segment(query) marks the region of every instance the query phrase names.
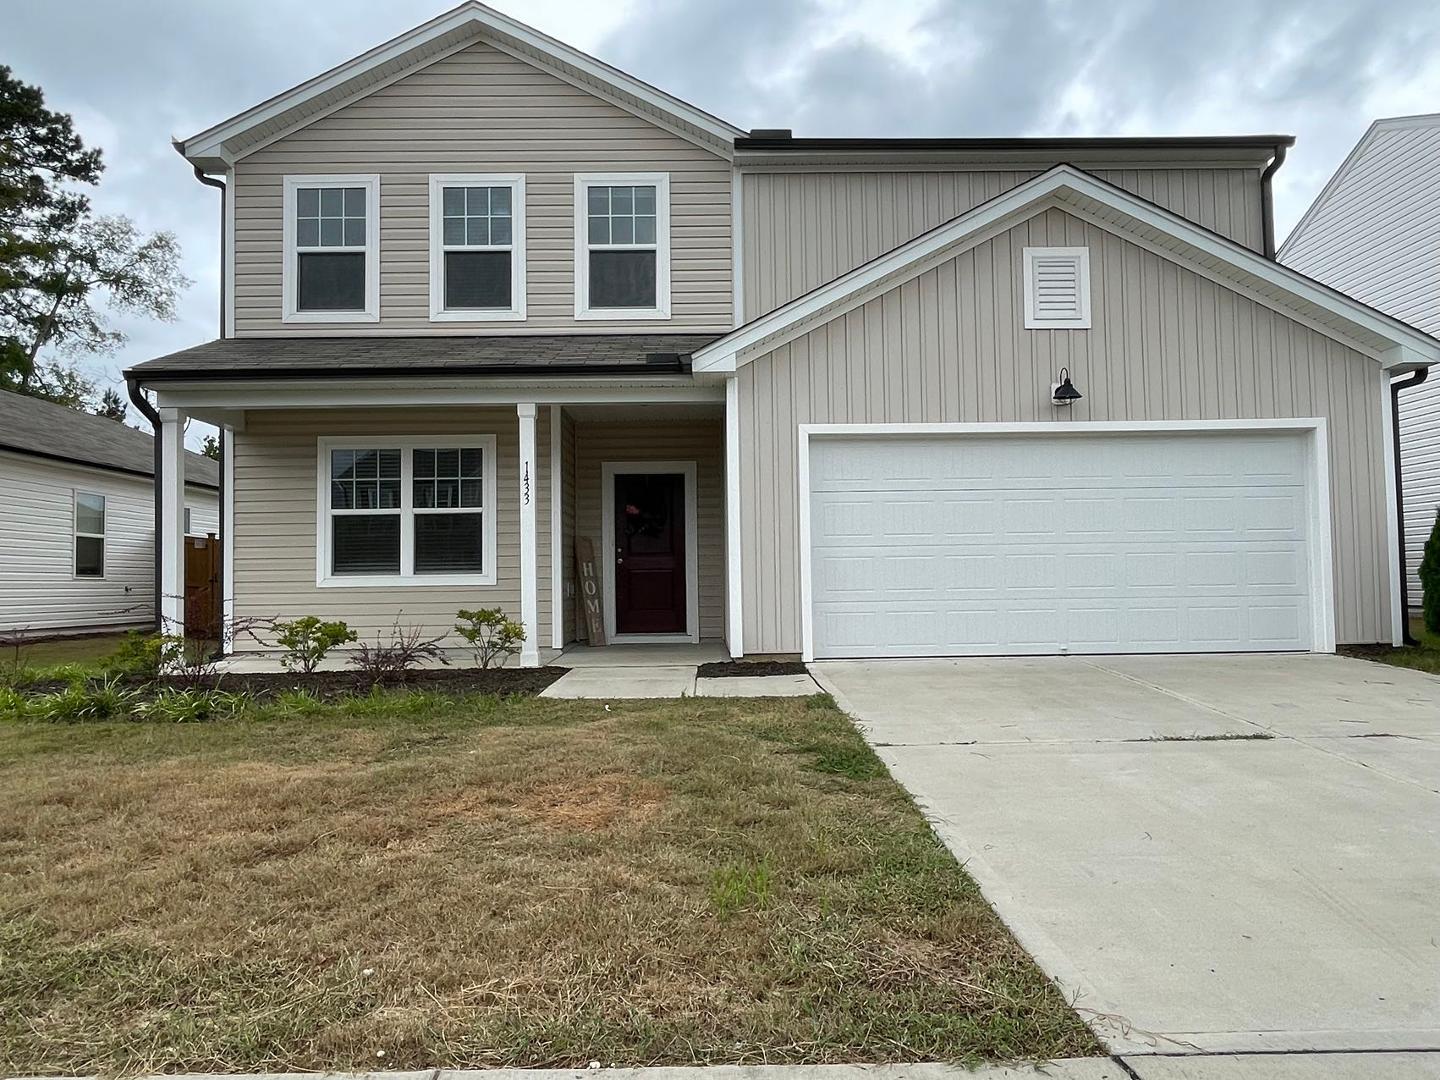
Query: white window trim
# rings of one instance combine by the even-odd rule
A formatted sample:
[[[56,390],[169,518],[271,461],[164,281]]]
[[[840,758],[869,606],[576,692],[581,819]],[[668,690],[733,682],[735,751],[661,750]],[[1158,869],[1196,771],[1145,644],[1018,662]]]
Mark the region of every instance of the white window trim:
[[[494,586],[497,581],[497,437],[493,435],[400,435],[392,436],[328,436],[317,439],[316,585],[329,588],[386,587]],[[412,472],[412,450],[431,448],[481,448],[484,453],[482,520],[482,540],[486,571],[482,573],[414,574],[413,569],[414,518]],[[331,574],[331,552],[330,453],[332,449],[397,449],[401,451],[401,505],[396,511],[400,516],[400,573],[369,575]]]
[[[1088,247],[1026,247],[1023,251],[1024,297],[1024,311],[1025,329],[1089,329],[1091,325],[1091,313],[1089,251]],[[1077,278],[1081,313],[1079,317],[1070,319],[1042,319],[1036,315],[1034,290],[1035,276],[1034,266],[1036,259],[1046,257],[1075,257],[1077,261]]]
[[[72,578],[81,581],[102,581],[106,579],[108,564],[108,541],[104,530],[108,529],[108,499],[106,495],[98,492],[72,489]],[[81,537],[101,540],[102,545],[101,558],[101,573],[97,575],[83,575],[78,572],[78,545],[76,541]],[[80,532],[78,525],[78,500],[82,495],[100,499],[102,503],[102,532],[98,533]]]
[[[182,511],[183,519],[183,530],[187,536],[192,534],[192,508],[189,506],[185,506]]]
[[[641,320],[669,320],[671,316],[670,285],[670,194],[668,173],[575,174],[574,183],[574,316],[576,320],[605,321]],[[587,188],[591,186],[653,185],[656,189],[656,306],[652,308],[618,308],[590,309],[589,301]],[[648,250],[651,245],[607,245],[605,249],[623,249]]]
[[[282,322],[324,324],[378,322],[380,317],[380,176],[375,174],[307,174],[285,176],[283,186],[283,221]],[[297,191],[303,187],[366,187],[366,307],[360,311],[298,311],[298,269],[295,218]]]
[[[525,181],[524,174],[429,174],[430,320],[434,322],[483,322],[524,320],[526,316]],[[496,245],[484,247],[457,246],[454,250],[510,250],[512,306],[507,309],[469,309],[447,310],[444,305],[443,189],[447,186],[467,186],[508,187],[512,194],[512,241],[510,245]]]

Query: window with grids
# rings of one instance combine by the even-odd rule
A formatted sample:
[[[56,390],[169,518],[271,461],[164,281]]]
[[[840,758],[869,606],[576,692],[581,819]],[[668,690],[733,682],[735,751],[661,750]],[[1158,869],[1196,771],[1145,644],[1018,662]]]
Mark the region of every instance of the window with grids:
[[[493,523],[486,517],[493,511],[487,504],[493,497],[494,438],[486,437],[460,445],[397,439],[393,446],[344,446],[339,440],[325,446],[323,459],[328,475],[328,577],[343,578],[422,578],[435,575],[458,575],[468,580],[493,575]]]
[[[440,280],[432,298],[432,312],[512,313],[518,309],[519,260],[523,260],[523,188],[518,178],[434,177],[431,199],[437,202],[431,223],[438,225],[439,250],[431,263]]]
[[[73,556],[74,573],[75,577],[103,578],[105,571],[105,529],[106,499],[104,495],[76,492],[74,496],[73,539]]]
[[[660,186],[654,183],[590,183],[585,185],[585,219],[587,291],[583,306],[591,310],[616,309],[650,310],[660,307],[659,286],[661,229]]]
[[[364,311],[367,305],[366,291],[368,247],[368,189],[363,186],[300,186],[295,189],[294,204],[295,217],[294,228],[297,273],[295,307],[297,311]]]

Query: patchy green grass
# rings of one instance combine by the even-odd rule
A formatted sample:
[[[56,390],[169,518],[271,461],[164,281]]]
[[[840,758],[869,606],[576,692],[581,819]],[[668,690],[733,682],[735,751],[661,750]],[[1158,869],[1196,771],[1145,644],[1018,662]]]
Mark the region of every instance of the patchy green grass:
[[[299,694],[248,707],[240,719],[204,724],[0,724],[0,1074],[533,1066],[965,1060],[1095,1054],[1099,1047],[829,699],[601,703],[380,694],[331,707]]]
[[[1397,648],[1385,646],[1349,646],[1340,648],[1342,653],[1360,658],[1418,670],[1434,674],[1440,674],[1440,636],[1426,631],[1419,618],[1411,619],[1411,633],[1420,643],[1416,646]]]

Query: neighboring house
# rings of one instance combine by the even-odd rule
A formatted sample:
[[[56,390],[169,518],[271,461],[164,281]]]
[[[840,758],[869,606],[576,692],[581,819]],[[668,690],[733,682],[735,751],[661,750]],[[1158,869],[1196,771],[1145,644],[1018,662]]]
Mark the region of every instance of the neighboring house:
[[[1400,637],[1388,380],[1440,360],[1440,342],[1274,262],[1268,191],[1289,137],[991,140],[797,139],[782,131],[745,132],[481,5],[469,3],[177,145],[193,166],[224,181],[224,337],[127,372],[156,395],[168,461],[188,414],[220,424],[227,453],[226,597],[230,616],[340,616],[369,637],[399,621],[446,633],[458,607],[502,606],[531,631],[520,661],[535,664],[583,635],[574,542],[593,543],[605,625],[613,641],[725,640],[732,654],[812,657],[1332,649],[1337,642],[1390,642]],[[164,482],[167,551],[180,537],[175,473]]]
[[[1360,140],[1289,235],[1279,253],[1280,261],[1435,336],[1440,336],[1440,114],[1376,120]],[[1417,569],[1440,506],[1440,376],[1415,385],[1414,375],[1397,386],[1408,597],[1412,609],[1422,603]]]
[[[154,438],[122,423],[26,396],[0,391],[0,634],[18,631],[40,634],[96,631],[151,624],[155,617]],[[184,531],[199,536],[219,533],[219,472],[216,463],[200,455],[186,453],[188,481],[184,489]]]

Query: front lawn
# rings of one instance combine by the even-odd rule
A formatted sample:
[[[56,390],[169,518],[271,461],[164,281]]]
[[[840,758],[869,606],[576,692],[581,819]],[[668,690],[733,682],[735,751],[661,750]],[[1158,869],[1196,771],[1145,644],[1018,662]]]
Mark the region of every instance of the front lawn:
[[[23,636],[6,637],[4,645],[0,649],[0,667],[17,668],[45,668],[73,665],[84,667],[98,667],[100,661],[114,653],[126,637],[123,633],[95,635],[59,637],[42,640],[27,641]]]
[[[710,699],[624,704],[384,693],[330,705],[292,696],[250,706],[239,721],[193,724],[0,724],[0,1074],[316,1070],[609,1064],[905,1061],[1064,1056],[1098,1052],[1097,1043],[1012,938],[842,714],[825,699],[749,701]]]
[[[1419,641],[1419,645],[1397,648],[1386,646],[1343,646],[1340,652],[1356,657],[1414,669],[1434,674],[1440,674],[1440,636],[1426,631],[1420,618],[1412,618],[1410,627],[1412,635]]]

